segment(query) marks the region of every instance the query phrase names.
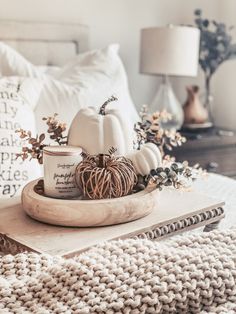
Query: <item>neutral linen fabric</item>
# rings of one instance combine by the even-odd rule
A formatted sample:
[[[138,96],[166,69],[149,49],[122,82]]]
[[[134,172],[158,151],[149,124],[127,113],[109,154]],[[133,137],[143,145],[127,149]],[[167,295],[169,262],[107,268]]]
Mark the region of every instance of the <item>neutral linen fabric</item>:
[[[209,313],[230,313],[223,310],[231,309],[235,310],[236,298],[236,229],[227,231],[216,231],[197,236],[181,237],[168,243],[154,242],[147,240],[134,240],[116,241],[102,244],[74,259],[66,260],[58,258],[34,254],[22,254],[0,257],[0,313],[7,313],[96,313]]]
[[[36,161],[23,161],[20,158],[16,159],[16,154],[21,152],[21,148],[24,143],[15,132],[18,129],[22,128],[26,130],[31,130],[33,136],[36,132],[34,113],[34,109],[39,97],[40,89],[39,82],[35,82],[34,80],[27,78],[14,77],[12,78],[0,78],[0,198],[7,198],[19,195],[24,185],[29,181],[39,177],[41,173],[40,168]]]
[[[2,43],[0,45],[0,74],[5,75],[21,75],[43,79],[44,84],[38,104],[35,110],[38,133],[45,132],[45,126],[42,121],[42,117],[47,116],[51,116],[55,113],[59,114],[59,120],[66,123],[69,126],[73,118],[79,109],[89,106],[98,108],[114,93],[120,100],[110,106],[118,108],[130,119],[132,126],[138,119],[138,115],[130,96],[126,73],[122,62],[119,56],[119,46],[114,44],[102,49],[95,50],[80,54],[74,58],[62,68],[54,67],[53,68],[47,67],[45,68],[34,66],[18,53],[6,45]]]

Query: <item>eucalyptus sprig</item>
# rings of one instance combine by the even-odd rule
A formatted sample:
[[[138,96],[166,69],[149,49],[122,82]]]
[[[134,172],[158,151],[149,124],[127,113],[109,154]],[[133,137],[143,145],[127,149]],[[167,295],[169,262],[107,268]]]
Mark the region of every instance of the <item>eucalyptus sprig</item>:
[[[201,33],[200,42],[200,47],[199,64],[205,75],[206,101],[206,105],[208,105],[211,93],[211,89],[210,85],[212,77],[221,64],[228,60],[236,59],[236,41],[233,41],[232,33],[231,32],[234,26],[227,26],[226,24],[205,18],[202,13],[202,9],[197,9],[194,11],[195,19],[195,24],[199,29]]]
[[[162,190],[164,186],[172,186],[177,189],[178,189],[189,186],[189,183],[196,179],[196,175],[195,168],[189,166],[187,162],[179,163],[174,162],[168,167],[159,167],[156,169],[151,171],[147,178],[146,177],[147,183],[148,184],[155,184],[158,189]]]
[[[50,139],[54,140],[56,142],[60,145],[66,145],[67,143],[67,135],[66,137],[63,133],[66,129],[66,124],[64,123],[59,122],[56,118],[58,115],[56,112],[53,117],[45,117],[41,119],[44,121],[46,121],[48,128],[47,132],[50,134]]]
[[[236,42],[234,42],[232,37],[231,32],[234,26],[227,26],[226,24],[205,18],[203,16],[201,8],[194,11],[195,17],[195,22],[196,26],[200,29],[201,33],[200,48],[200,53],[199,62],[202,69],[206,74],[208,76],[212,76],[217,69],[224,61],[236,58]]]
[[[189,187],[191,183],[201,176],[205,175],[205,171],[200,168],[198,164],[191,168],[186,161],[182,163],[173,162],[168,165],[162,164],[164,165],[155,169],[151,170],[150,174],[146,176],[139,176],[138,181],[136,188],[137,191],[145,189],[148,186],[154,186],[161,191],[164,187],[168,187],[172,186],[176,189],[185,188]]]
[[[43,164],[43,148],[49,145],[43,142],[47,136],[43,133],[33,138],[31,131],[27,131],[21,128],[15,131],[23,141],[27,144],[23,146],[21,152],[15,155],[17,158],[21,158],[23,161],[29,158],[38,160],[39,164]],[[58,145],[67,145],[67,136],[65,136],[63,132],[66,130],[66,123],[61,123],[56,119],[57,115],[56,113],[51,117],[45,117],[41,119],[47,122],[46,123],[48,127],[47,131],[50,135],[50,139],[54,140]]]
[[[166,150],[170,151],[175,147],[180,146],[186,142],[186,138],[181,135],[180,133],[173,129],[171,130],[166,130],[161,127],[161,123],[167,121],[172,118],[169,113],[164,110],[160,112],[156,112],[151,115],[147,113],[147,105],[143,105],[140,113],[141,121],[135,124],[134,129],[136,133],[135,148],[140,149],[142,145],[149,142],[153,143],[158,146],[163,156],[164,156]]]
[[[21,158],[23,161],[29,158],[32,159],[37,159],[40,165],[41,164],[43,163],[43,149],[46,145],[43,142],[45,138],[45,134],[42,133],[40,136],[32,137],[31,132],[32,131],[26,131],[22,129],[18,129],[17,131],[16,129],[16,133],[19,133],[19,137],[24,140],[27,145],[22,147],[22,148],[21,152],[16,154],[16,158]]]

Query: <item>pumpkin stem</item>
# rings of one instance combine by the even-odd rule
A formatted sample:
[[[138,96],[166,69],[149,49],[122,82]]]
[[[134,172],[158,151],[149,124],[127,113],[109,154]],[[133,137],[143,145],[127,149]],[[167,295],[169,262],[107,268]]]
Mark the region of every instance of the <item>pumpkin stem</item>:
[[[113,101],[117,101],[118,99],[118,98],[112,95],[109,99],[108,97],[108,100],[100,107],[99,114],[104,115],[106,114],[105,110],[107,105],[111,102]]]
[[[99,154],[98,157],[98,167],[103,168],[105,168],[105,155],[103,154]]]
[[[80,154],[83,159],[85,159],[89,156],[86,152],[82,151],[81,154]]]
[[[108,152],[110,156],[114,155],[117,150],[117,148],[111,147],[108,151]]]

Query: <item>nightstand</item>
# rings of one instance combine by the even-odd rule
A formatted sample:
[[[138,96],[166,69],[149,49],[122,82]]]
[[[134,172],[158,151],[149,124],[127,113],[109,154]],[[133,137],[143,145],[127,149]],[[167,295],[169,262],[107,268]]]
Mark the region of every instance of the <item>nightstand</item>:
[[[201,167],[205,169],[209,172],[212,172],[235,178],[236,180],[236,134],[233,132],[215,128],[208,131],[199,133],[195,133],[191,132],[181,131],[181,134],[187,138],[187,142],[180,147],[174,149],[171,155],[174,155],[178,161],[182,161],[187,160],[192,165],[199,163]]]

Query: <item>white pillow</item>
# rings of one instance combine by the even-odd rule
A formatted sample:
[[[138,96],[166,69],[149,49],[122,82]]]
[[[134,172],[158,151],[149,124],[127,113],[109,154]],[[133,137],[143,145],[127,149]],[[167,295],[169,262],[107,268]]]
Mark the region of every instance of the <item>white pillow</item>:
[[[61,68],[57,66],[35,66],[35,67],[37,70],[37,75],[39,75],[46,74],[50,76],[55,77],[58,72],[60,72]]]
[[[56,66],[36,66],[31,63],[27,60],[19,53],[15,50],[9,46],[2,42],[0,42],[0,76],[10,76],[14,75],[28,77],[37,77],[41,78],[42,74],[46,74],[50,76],[54,76],[61,68]]]
[[[0,76],[10,76],[14,75],[19,76],[25,76],[23,77],[32,76],[36,77],[40,76],[40,72],[38,72],[38,69],[29,62],[20,54],[12,48],[4,43],[0,41]]]
[[[93,51],[79,55],[59,71],[58,70],[54,78],[44,75],[45,86],[38,105],[36,109],[36,115],[39,119],[37,124],[40,131],[43,126],[41,119],[42,115],[51,115],[55,112],[59,114],[59,119],[64,122],[70,125],[74,116],[80,108],[91,106],[98,108],[107,100],[107,98],[114,94],[118,97],[119,101],[110,105],[110,107],[118,107],[126,115],[130,118],[130,123],[133,124],[137,121],[138,117],[136,110],[130,96],[128,88],[127,77],[122,63],[119,57],[117,45],[111,45],[105,49]]]
[[[41,176],[41,170],[39,165],[35,160],[29,161],[27,160],[23,162],[20,158],[16,159],[16,154],[21,152],[21,148],[23,142],[15,132],[16,130],[21,128],[32,131],[32,135],[36,133],[34,114],[34,108],[38,100],[40,92],[40,83],[28,78],[7,77],[9,78],[0,78],[0,198],[7,198],[19,195],[23,187],[27,182]]]
[[[35,66],[29,65],[28,61],[24,61],[22,55],[18,61],[22,64],[17,66],[16,57],[17,52],[14,53],[14,62],[8,62],[8,76],[10,63],[11,67],[11,75],[15,74],[20,75],[28,72],[28,76],[41,77],[44,82],[44,87],[38,104],[35,110],[38,130],[40,133],[45,131],[45,127],[42,121],[42,116],[52,116],[55,112],[59,114],[59,120],[68,124],[68,127],[76,113],[83,107],[92,106],[97,108],[103,104],[107,98],[114,94],[119,98],[119,101],[110,105],[120,108],[123,113],[130,118],[130,123],[133,125],[138,119],[138,115],[134,105],[131,99],[128,87],[127,76],[123,65],[118,53],[119,45],[113,44],[104,49],[91,51],[78,55],[70,62],[62,68],[55,71],[43,72],[41,68]],[[8,58],[10,58],[11,52],[8,52]],[[0,56],[2,54],[0,46]]]

